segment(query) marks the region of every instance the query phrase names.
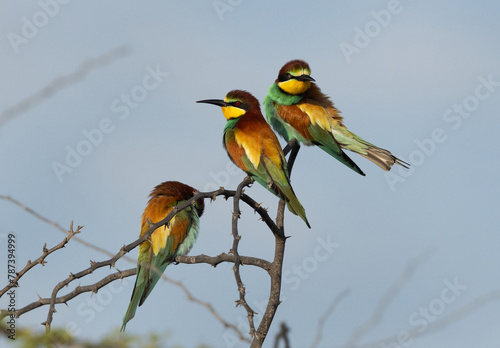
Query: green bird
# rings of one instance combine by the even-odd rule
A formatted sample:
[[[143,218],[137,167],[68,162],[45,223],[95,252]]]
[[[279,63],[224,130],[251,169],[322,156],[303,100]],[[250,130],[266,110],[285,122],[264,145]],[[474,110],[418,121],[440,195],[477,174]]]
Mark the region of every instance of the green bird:
[[[135,315],[137,307],[142,305],[153,289],[168,265],[175,260],[175,256],[187,254],[194,244],[198,235],[199,227],[199,220],[204,210],[204,199],[198,199],[194,206],[190,206],[175,215],[167,225],[157,228],[152,234],[150,239],[140,244],[139,250],[136,281],[129,306],[124,317],[121,331],[125,330],[126,325]],[[171,212],[172,208],[189,199],[196,193],[195,189],[185,184],[175,181],[167,181],[155,187],[151,193],[149,201],[142,216],[140,237],[150,229],[150,223],[155,223],[161,221]]]
[[[306,145],[316,145],[354,171],[364,176],[363,171],[344,153],[343,149],[352,151],[373,162],[385,171],[389,171],[395,163],[407,168],[409,164],[392,155],[389,151],[378,147],[364,140],[347,129],[343,122],[343,118],[328,96],[321,92],[320,88],[314,83],[308,63],[301,60],[292,60],[284,65],[279,72],[278,77],[271,86],[264,101],[266,119],[281,136],[288,142],[295,140]]]
[[[306,224],[310,228],[304,209],[295,194],[291,186],[286,160],[277,137],[261,113],[259,102],[253,95],[248,92],[240,90],[233,90],[227,94],[224,100],[214,99],[196,101],[200,103],[207,103],[220,106],[227,121],[223,134],[223,145],[232,161],[251,177],[275,195],[286,201],[288,209],[294,214],[300,216]]]

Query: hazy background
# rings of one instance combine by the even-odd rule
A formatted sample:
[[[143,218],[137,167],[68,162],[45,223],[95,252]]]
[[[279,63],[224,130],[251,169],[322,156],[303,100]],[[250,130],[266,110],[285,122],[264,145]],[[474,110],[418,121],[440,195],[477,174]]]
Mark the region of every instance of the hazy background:
[[[396,167],[388,174],[358,155],[350,155],[368,175],[361,177],[317,148],[301,148],[291,179],[313,228],[309,231],[298,217],[286,213],[287,244],[284,268],[283,297],[265,346],[271,347],[281,321],[288,323],[292,347],[308,347],[314,340],[319,320],[336,297],[346,289],[351,290],[326,320],[320,347],[339,347],[349,342],[352,333],[372,316],[384,295],[404,271],[407,276],[383,307],[380,320],[360,338],[359,345],[403,334],[403,342],[394,341],[387,347],[497,347],[499,342],[500,230],[498,136],[500,97],[499,2],[367,1],[360,2],[336,1],[173,1],[169,2],[73,1],[58,5],[43,1],[3,2],[0,19],[0,194],[9,195],[67,228],[71,220],[85,226],[79,237],[114,252],[138,237],[141,213],[154,186],[166,180],[178,180],[205,191],[222,186],[233,190],[245,175],[235,174],[220,141],[225,121],[219,108],[194,102],[201,99],[223,98],[230,89],[247,89],[262,101],[284,62],[298,58],[308,61],[319,87],[332,97],[352,131],[414,165],[409,172]],[[245,347],[204,308],[188,300],[182,290],[171,284],[161,281],[127,327],[127,333],[170,332],[169,342],[191,347],[204,343],[217,347]],[[104,288],[91,298],[88,292],[57,308],[52,325],[69,328],[76,337],[100,339],[105,333],[119,328],[133,288],[132,277]],[[167,268],[166,275],[185,284],[197,298],[212,303],[225,319],[248,331],[245,309],[233,307],[238,296],[230,264],[222,264],[214,269],[207,265],[178,265]],[[45,267],[38,266],[21,279],[17,295],[18,308],[49,295],[59,281],[108,256],[71,241],[66,248],[49,256]],[[6,234],[16,234],[17,269],[40,256],[44,242],[50,247],[62,241],[63,234],[4,199],[0,201],[0,266],[7,263]],[[233,243],[230,231],[232,201],[218,200],[206,206],[199,238],[190,255],[227,253]],[[273,236],[245,205],[240,223],[240,253],[271,259],[274,251]],[[264,271],[249,266],[241,268],[249,304],[262,315],[270,280]],[[16,325],[42,330],[48,306],[21,316]],[[246,191],[275,215],[277,199],[257,184]],[[450,322],[445,317],[493,291],[498,291],[492,300],[474,304],[462,319]],[[110,269],[102,269],[80,282],[88,285],[110,273]],[[101,127],[107,131],[90,146],[85,134]],[[66,163],[68,153],[80,149],[85,155]],[[7,266],[0,268],[0,285],[7,284]],[[434,332],[431,324],[440,320],[450,324]],[[69,167],[57,176],[54,161]],[[129,269],[134,265],[120,260],[118,269]],[[417,258],[413,272],[403,270]],[[2,309],[7,306],[6,296],[0,302]],[[336,248],[321,247],[330,241]]]

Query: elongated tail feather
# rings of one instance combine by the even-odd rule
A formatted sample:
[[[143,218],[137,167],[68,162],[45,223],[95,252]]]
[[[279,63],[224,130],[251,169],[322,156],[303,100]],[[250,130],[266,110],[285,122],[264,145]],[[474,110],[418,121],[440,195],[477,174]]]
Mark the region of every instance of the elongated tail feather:
[[[276,181],[271,181],[271,183],[268,183],[261,178],[251,173],[247,173],[256,181],[266,188],[272,193],[282,199],[284,199],[290,212],[294,214],[299,216],[306,224],[310,229],[311,227],[306,216],[305,210],[296,196],[291,186],[287,185],[279,185]]]
[[[120,331],[125,331],[126,325],[135,315],[138,306],[140,301],[143,296],[149,276],[147,269],[138,265],[137,270],[137,278],[132,294],[130,303],[126,312],[123,319],[123,323]]]
[[[392,155],[390,151],[380,148],[361,138],[344,127],[336,126],[331,133],[335,139],[343,149],[349,150],[362,156],[371,161],[385,171],[389,171],[394,164],[396,163],[408,169],[409,164]]]
[[[291,188],[292,187],[288,187],[284,189],[290,189],[288,193],[284,193],[288,199],[286,203],[288,208],[290,212],[301,217],[308,227],[308,228],[312,228],[311,227],[307,219],[304,207],[303,207]]]
[[[394,164],[400,165],[407,169],[409,169],[407,162],[401,160],[394,156],[387,150],[379,148],[375,146],[371,146],[365,150],[367,154],[359,153],[361,155],[372,162],[377,165],[381,168],[386,171],[390,170]]]

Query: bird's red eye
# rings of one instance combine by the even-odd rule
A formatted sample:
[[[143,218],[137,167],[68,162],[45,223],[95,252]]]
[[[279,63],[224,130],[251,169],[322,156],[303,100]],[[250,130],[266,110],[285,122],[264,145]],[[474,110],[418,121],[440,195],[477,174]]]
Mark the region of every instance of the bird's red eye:
[[[234,102],[234,106],[240,106],[241,103],[239,101],[235,101],[237,102]]]

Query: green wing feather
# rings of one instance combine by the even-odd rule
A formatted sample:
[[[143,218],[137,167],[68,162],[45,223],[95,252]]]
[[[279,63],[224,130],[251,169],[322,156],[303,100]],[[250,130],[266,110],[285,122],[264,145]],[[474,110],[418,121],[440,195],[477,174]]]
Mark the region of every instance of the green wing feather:
[[[359,174],[365,176],[365,174],[356,164],[352,159],[345,154],[334,136],[329,132],[317,125],[314,125],[311,123],[308,128],[308,130],[316,145],[339,161]]]

